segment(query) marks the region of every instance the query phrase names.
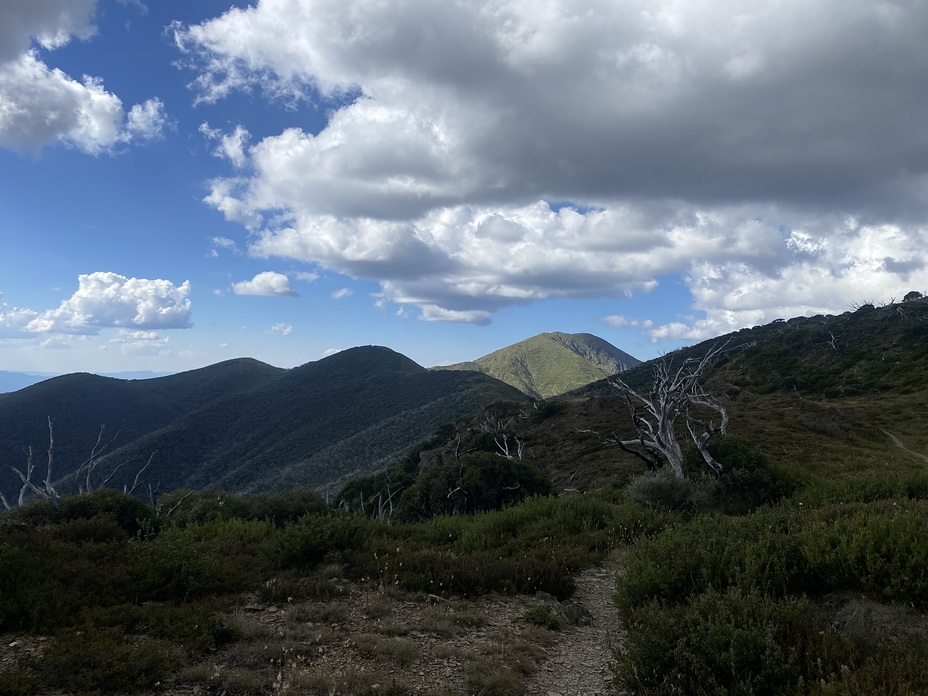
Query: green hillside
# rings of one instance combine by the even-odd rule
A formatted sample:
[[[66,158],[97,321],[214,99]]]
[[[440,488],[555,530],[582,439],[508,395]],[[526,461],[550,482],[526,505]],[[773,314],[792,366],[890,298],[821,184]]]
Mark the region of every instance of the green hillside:
[[[208,404],[268,383],[286,371],[251,359],[236,359],[176,375],[152,379],[129,381],[83,373],[70,374],[50,379],[16,392],[0,395],[0,490],[8,497],[20,488],[19,482],[8,466],[25,467],[26,457],[23,448],[33,447],[36,467],[45,475],[46,451],[48,447],[48,417],[54,422],[55,448],[54,476],[57,481],[66,477],[88,457],[95,444],[101,425],[105,426],[103,442],[116,438],[111,449],[131,442],[170,423],[187,413]]]
[[[539,335],[506,347],[471,362],[460,363],[434,369],[479,371],[507,383],[534,398],[547,398],[570,391],[638,365],[639,361],[603,340],[590,334],[571,334],[552,332]]]
[[[48,443],[47,414],[55,422],[55,479],[65,491],[75,486],[67,477],[89,456],[101,423],[107,424],[105,440],[119,432],[119,437],[99,467],[101,478],[121,462],[132,461],[111,482],[112,487],[130,486],[139,465],[155,454],[148,476],[164,492],[180,487],[227,489],[242,492],[283,490],[296,487],[321,487],[382,468],[413,444],[431,435],[439,424],[452,422],[495,400],[524,398],[517,390],[480,374],[430,372],[409,359],[384,347],[355,348],[287,371],[250,360],[231,361],[199,370],[146,381],[130,382],[83,374],[63,376],[0,399],[0,441],[5,460],[21,467],[25,459],[20,447],[34,444],[38,476],[44,476],[45,449]],[[1,472],[4,494],[10,499],[21,486],[8,468]]]

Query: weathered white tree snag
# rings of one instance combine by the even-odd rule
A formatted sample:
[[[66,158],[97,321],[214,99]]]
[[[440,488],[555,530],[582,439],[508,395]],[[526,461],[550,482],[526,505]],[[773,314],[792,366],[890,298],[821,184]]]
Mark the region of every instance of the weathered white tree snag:
[[[54,439],[52,418],[48,416],[49,446],[47,452],[47,459],[46,476],[41,488],[31,481],[35,467],[32,446],[22,449],[26,455],[26,463],[25,472],[11,465],[10,469],[20,478],[22,484],[16,504],[21,507],[24,503],[27,491],[31,491],[42,498],[48,499],[57,504],[60,497],[52,482],[52,477],[54,458]],[[12,509],[5,497],[0,494],[0,501],[8,511]]]
[[[54,449],[55,445],[53,419],[48,416],[49,443],[47,454],[46,476],[40,487],[32,479],[35,468],[32,446],[22,448],[26,458],[25,471],[11,465],[10,469],[15,473],[22,483],[16,502],[16,507],[23,507],[28,491],[41,498],[49,500],[57,505],[62,496],[53,484]],[[92,480],[92,476],[105,452],[118,437],[119,433],[101,446],[105,425],[101,425],[96,442],[88,459],[80,465],[74,475],[77,485],[77,495],[89,494],[95,490]],[[140,478],[151,464],[155,453],[152,453],[145,464],[138,469],[131,486],[123,486],[123,492],[132,495],[145,481]],[[103,488],[110,483],[120,469],[138,458],[131,457],[114,467],[95,489]],[[8,512],[14,508],[0,491],[0,503]],[[150,496],[154,494],[149,485]]]
[[[712,457],[706,446],[712,436],[726,433],[728,421],[727,410],[700,385],[701,375],[728,344],[714,345],[702,358],[688,358],[675,371],[671,359],[663,359],[655,365],[652,387],[648,394],[639,394],[620,378],[615,378],[611,383],[623,396],[635,429],[635,437],[626,439],[617,438],[614,433],[605,441],[644,460],[652,470],[668,465],[676,478],[684,478],[683,451],[679,441],[678,421],[682,420],[687,432],[707,465],[717,474],[722,472],[723,466]],[[720,425],[696,415],[694,407],[716,412],[720,418]]]
[[[78,486],[78,494],[89,493],[93,491],[91,479],[93,473],[107,449],[113,444],[118,437],[120,433],[118,432],[107,442],[101,446],[102,439],[105,429],[105,424],[101,424],[97,439],[89,457],[79,466],[75,476]],[[112,478],[112,474],[100,485],[104,485]]]

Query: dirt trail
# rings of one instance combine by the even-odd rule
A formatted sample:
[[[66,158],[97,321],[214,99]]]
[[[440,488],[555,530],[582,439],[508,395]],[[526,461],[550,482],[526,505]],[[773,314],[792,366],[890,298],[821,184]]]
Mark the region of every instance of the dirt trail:
[[[887,435],[896,446],[905,451],[919,458],[928,463],[928,455],[913,451],[907,447],[905,445],[896,435],[884,429],[882,432]]]
[[[612,598],[615,588],[615,577],[619,562],[619,554],[613,554],[603,566],[585,571],[576,579],[577,591],[574,599],[588,611],[592,618],[590,625],[565,628],[558,642],[549,648],[547,659],[539,665],[527,684],[526,693],[531,696],[601,696],[623,694],[613,686],[610,665],[612,658],[610,645],[621,644],[624,636]]]

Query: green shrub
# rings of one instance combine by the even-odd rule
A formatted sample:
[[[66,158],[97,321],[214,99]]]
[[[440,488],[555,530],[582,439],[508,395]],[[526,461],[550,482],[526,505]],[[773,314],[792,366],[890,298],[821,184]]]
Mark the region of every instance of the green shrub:
[[[631,691],[679,695],[748,694],[759,696],[781,694],[824,679],[837,672],[848,653],[847,643],[836,635],[825,619],[808,600],[797,598],[772,599],[756,591],[733,588],[721,593],[713,590],[694,596],[683,606],[665,607],[653,601],[636,608],[627,620],[628,638],[625,652],[616,651],[617,677]]]
[[[470,662],[465,671],[467,693],[476,696],[522,696],[525,692],[524,678],[508,665],[495,660],[486,659]]]
[[[633,502],[644,507],[667,511],[695,511],[706,497],[706,492],[704,487],[687,478],[677,478],[668,467],[637,476],[630,481],[626,488],[627,497]]]
[[[35,678],[30,674],[21,670],[14,671],[0,671],[0,693],[10,696],[30,696],[37,692],[37,684]]]
[[[269,522],[229,519],[185,527],[171,527],[161,531],[154,539],[131,547],[131,565],[136,577],[135,589],[140,595],[155,600],[185,600],[193,597],[239,591],[257,586],[261,579],[269,573],[274,564],[274,554],[280,533]]]
[[[203,490],[192,493],[186,490],[178,490],[161,497],[158,502],[163,512],[173,510],[166,522],[174,526],[183,526],[206,523],[219,520],[267,521],[277,527],[282,527],[297,520],[305,515],[320,515],[331,509],[319,495],[311,491],[293,491],[278,495],[258,494],[243,496],[232,493]]]
[[[838,673],[823,684],[810,684],[810,693],[816,696],[867,696],[874,693],[883,696],[911,696],[928,693],[928,639],[918,638],[896,643],[892,642],[875,645],[860,646],[860,653],[841,666]]]
[[[415,483],[405,491],[400,499],[396,516],[408,520],[425,520],[435,516],[501,509],[534,495],[552,495],[553,488],[547,476],[535,466],[519,460],[506,458],[489,452],[476,452],[426,468],[419,476]]]
[[[708,479],[713,482],[712,490],[716,505],[728,512],[744,512],[778,500],[790,493],[793,485],[785,476],[773,470],[760,450],[747,440],[729,435],[711,438],[706,446],[712,457],[722,465],[723,471],[717,477],[709,471],[695,445],[685,451],[684,470],[696,481]]]
[[[62,497],[57,506],[48,500],[35,501],[13,510],[10,514],[10,519],[36,525],[59,524],[79,519],[102,518],[113,522],[130,536],[134,536],[154,515],[153,510],[139,499],[112,489],[101,489],[89,494]]]
[[[64,688],[78,694],[131,693],[153,689],[155,685],[167,678],[178,656],[157,642],[148,640],[128,641],[118,630],[85,628],[80,630],[69,629],[56,636],[36,665],[40,680],[53,687]]]
[[[362,548],[368,533],[375,525],[369,521],[355,516],[337,513],[324,516],[308,516],[289,526],[283,532],[279,549],[281,563],[285,568],[304,567],[311,567],[320,563],[328,557],[333,558],[347,551]]]
[[[221,647],[235,639],[235,634],[222,616],[203,606],[184,604],[179,605],[163,604],[123,604],[110,607],[87,607],[78,617],[77,624],[97,630],[111,629],[130,635],[147,636],[177,643],[190,650],[199,651]]]
[[[562,625],[561,616],[548,604],[541,604],[525,611],[523,617],[527,622],[540,627],[556,631],[561,629]]]

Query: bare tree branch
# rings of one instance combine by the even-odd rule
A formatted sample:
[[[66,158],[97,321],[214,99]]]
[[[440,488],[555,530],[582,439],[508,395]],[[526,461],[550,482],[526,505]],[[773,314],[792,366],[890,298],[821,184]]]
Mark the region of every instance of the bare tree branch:
[[[667,463],[677,478],[683,478],[683,450],[678,439],[678,420],[682,419],[691,438],[707,465],[719,474],[723,468],[708,452],[706,444],[713,435],[726,433],[728,421],[727,410],[700,386],[700,380],[705,370],[727,347],[727,343],[714,346],[700,358],[688,358],[674,371],[672,359],[664,359],[655,364],[651,391],[646,394],[638,393],[619,377],[610,382],[623,395],[635,432],[634,438],[621,439],[614,435],[610,443],[644,460],[652,470],[660,468]],[[717,412],[721,421],[719,427],[691,412],[695,406]]]

